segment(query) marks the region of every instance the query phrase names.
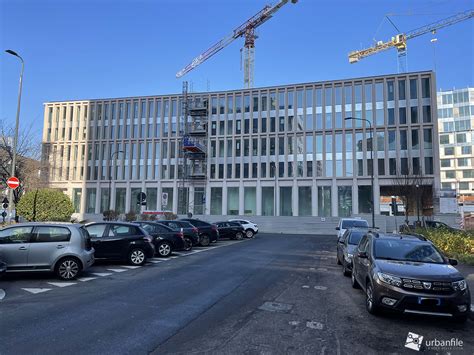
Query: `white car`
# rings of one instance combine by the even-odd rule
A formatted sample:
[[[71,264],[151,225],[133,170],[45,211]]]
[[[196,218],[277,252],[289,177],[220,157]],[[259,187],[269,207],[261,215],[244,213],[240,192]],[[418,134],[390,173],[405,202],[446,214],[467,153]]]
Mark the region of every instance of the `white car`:
[[[231,219],[228,221],[235,222],[239,222],[243,227],[245,231],[245,235],[247,238],[251,238],[256,234],[258,233],[258,228],[257,224],[247,220],[235,219]]]
[[[336,227],[337,232],[338,230],[337,237],[338,241],[344,234],[347,229],[354,228],[367,228],[368,230],[369,226],[367,220],[366,220],[359,218],[341,218],[339,222],[338,227]]]

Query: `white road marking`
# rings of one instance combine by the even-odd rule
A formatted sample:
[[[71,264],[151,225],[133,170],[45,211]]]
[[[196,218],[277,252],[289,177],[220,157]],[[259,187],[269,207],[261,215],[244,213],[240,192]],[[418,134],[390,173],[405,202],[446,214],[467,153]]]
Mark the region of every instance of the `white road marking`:
[[[298,326],[300,323],[300,321],[291,321],[290,320],[289,325],[295,326]]]
[[[83,277],[76,279],[80,281],[82,282],[85,282],[97,279],[97,277]]]
[[[24,290],[33,294],[36,294],[46,292],[52,290],[49,288],[21,288]]]
[[[314,286],[314,289],[319,290],[327,290],[327,287],[325,286]]]
[[[112,275],[112,273],[93,273],[91,274],[97,276],[101,277],[108,276]]]
[[[170,256],[169,259],[174,259],[179,258],[179,256]]]
[[[0,300],[4,299],[6,295],[6,292],[2,289],[0,289]]]
[[[310,287],[309,285],[303,285],[302,288],[307,289],[311,288]]]
[[[125,269],[107,269],[108,271],[112,271],[118,273],[128,271]]]
[[[69,283],[65,282],[58,282],[60,283],[53,282],[49,282],[47,283],[53,286],[59,287],[61,288],[71,286],[76,284],[78,283],[73,282]]]
[[[323,328],[323,324],[319,322],[313,321],[307,321],[305,326],[311,329],[322,330]]]
[[[125,265],[121,265],[121,267],[129,269],[136,269],[141,267],[141,266]]]
[[[161,260],[149,260],[149,262],[156,264],[162,262]]]

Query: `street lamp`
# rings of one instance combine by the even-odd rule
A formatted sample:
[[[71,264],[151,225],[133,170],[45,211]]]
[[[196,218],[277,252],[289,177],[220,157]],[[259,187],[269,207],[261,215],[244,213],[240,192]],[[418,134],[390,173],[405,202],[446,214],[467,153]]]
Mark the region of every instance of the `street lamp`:
[[[372,228],[375,228],[375,203],[374,182],[374,166],[375,168],[374,159],[374,147],[373,132],[373,128],[372,124],[370,120],[364,118],[350,117],[346,117],[345,120],[355,120],[366,121],[369,125],[370,130],[369,133],[370,133],[371,147],[370,155],[372,163],[371,176],[372,209]]]
[[[109,185],[108,198],[108,202],[109,212],[111,209],[111,185],[113,166],[113,162],[112,158],[115,156],[118,156],[119,153],[124,153],[124,152],[120,150],[110,154],[110,164],[111,164],[109,172]]]
[[[277,207],[276,199],[277,193],[276,195],[277,183],[276,167],[276,163],[273,161],[271,161],[270,164],[271,171],[273,171],[274,179],[275,179],[274,192],[274,216],[277,216],[276,205]]]
[[[12,50],[8,49],[5,52],[16,57],[20,59],[22,65],[19,82],[18,102],[17,107],[16,119],[14,141],[13,139],[12,156],[11,177],[15,177],[16,157],[16,153],[18,141],[19,122],[20,108],[22,88],[22,83],[24,68],[24,60],[19,54]],[[9,216],[12,212],[14,203],[13,194],[13,189],[10,188],[9,193],[9,198],[10,202],[9,207]]]

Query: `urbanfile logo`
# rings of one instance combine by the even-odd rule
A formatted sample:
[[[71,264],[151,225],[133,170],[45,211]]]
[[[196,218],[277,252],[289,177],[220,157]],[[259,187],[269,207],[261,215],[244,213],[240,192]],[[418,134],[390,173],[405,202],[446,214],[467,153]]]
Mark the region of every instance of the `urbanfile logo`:
[[[405,346],[405,347],[416,351],[420,351],[422,345],[423,337],[423,336],[410,332],[409,332],[406,339]]]

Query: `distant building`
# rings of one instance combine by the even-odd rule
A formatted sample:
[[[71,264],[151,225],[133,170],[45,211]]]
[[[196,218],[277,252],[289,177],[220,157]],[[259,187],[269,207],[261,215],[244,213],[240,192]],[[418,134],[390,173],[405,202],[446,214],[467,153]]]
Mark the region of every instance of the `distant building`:
[[[437,97],[439,128],[440,154],[441,188],[456,190],[458,194],[467,200],[474,202],[474,153],[473,149],[474,141],[474,88],[461,89],[446,91],[439,91]]]
[[[182,94],[56,102],[44,103],[43,159],[49,163],[49,180],[52,187],[60,188],[72,198],[77,213],[96,216],[111,207],[121,213],[139,209],[136,196],[142,191],[147,194],[147,210],[170,210],[178,214],[231,215],[286,216],[345,216],[371,213],[371,141],[368,123],[358,120],[344,120],[348,116],[372,121],[375,129],[375,214],[381,214],[380,197],[394,195],[394,179],[399,175],[413,174],[423,176],[428,183],[419,187],[433,196],[439,188],[439,160],[436,112],[436,85],[433,71],[399,74],[259,88],[188,94],[192,100],[207,103],[201,118],[183,138]],[[183,181],[183,142],[190,166],[189,180]]]

